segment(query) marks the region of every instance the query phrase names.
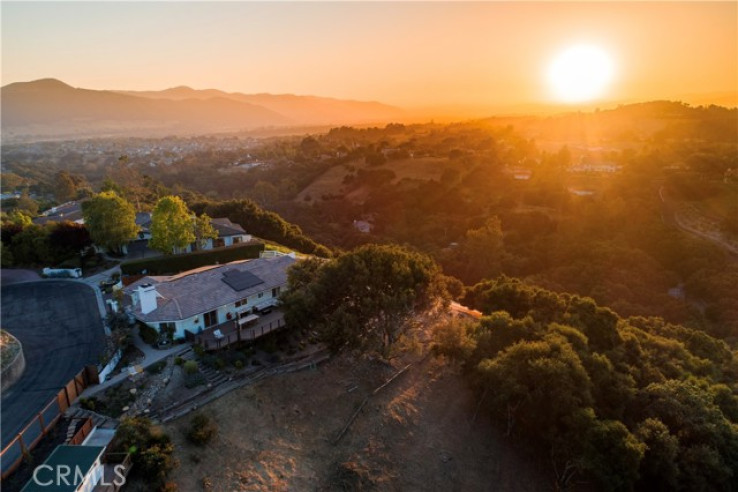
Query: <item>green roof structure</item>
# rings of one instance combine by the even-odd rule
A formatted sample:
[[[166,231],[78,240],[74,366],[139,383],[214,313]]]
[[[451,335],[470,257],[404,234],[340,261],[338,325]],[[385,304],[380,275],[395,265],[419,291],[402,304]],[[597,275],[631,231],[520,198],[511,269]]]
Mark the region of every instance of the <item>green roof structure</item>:
[[[104,452],[105,446],[93,446],[59,445],[48,457],[43,464],[36,468],[34,475],[20,492],[74,492],[91,471],[95,462]],[[68,469],[68,474],[64,474]]]

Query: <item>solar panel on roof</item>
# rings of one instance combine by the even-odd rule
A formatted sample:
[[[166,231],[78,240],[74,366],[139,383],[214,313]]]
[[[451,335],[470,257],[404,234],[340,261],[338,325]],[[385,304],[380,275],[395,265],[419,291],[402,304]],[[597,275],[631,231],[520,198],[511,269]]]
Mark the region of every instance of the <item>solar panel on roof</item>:
[[[223,281],[232,288],[237,291],[241,291],[265,282],[263,280],[250,272],[246,271],[229,270],[224,272]]]

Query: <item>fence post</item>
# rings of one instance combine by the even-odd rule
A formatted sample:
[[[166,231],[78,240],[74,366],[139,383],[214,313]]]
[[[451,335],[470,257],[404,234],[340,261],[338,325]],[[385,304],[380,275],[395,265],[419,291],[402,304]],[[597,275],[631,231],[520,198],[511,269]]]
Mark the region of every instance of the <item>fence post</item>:
[[[64,392],[67,403],[67,407],[71,406],[71,402],[67,388],[67,385],[65,385],[63,389],[64,389]]]
[[[17,437],[19,441],[21,448],[22,454],[24,455],[29,452],[28,451],[28,450],[23,439],[22,433],[19,433]]]
[[[43,418],[42,412],[39,412],[38,415],[38,419],[42,430],[42,434],[45,435],[46,435],[47,431]]]

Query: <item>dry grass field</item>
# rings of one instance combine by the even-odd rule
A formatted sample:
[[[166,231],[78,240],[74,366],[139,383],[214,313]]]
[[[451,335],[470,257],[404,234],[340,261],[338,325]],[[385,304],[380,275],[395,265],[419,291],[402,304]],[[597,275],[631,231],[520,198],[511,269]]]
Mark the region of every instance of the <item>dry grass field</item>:
[[[181,463],[171,476],[181,490],[243,491],[306,490],[387,490],[459,491],[492,490],[538,491],[550,489],[550,485],[540,472],[519,456],[509,443],[498,435],[481,413],[472,423],[476,403],[459,375],[443,362],[432,358],[420,359],[417,363],[369,401],[338,444],[334,440],[362,400],[406,363],[397,361],[396,368],[380,362],[337,357],[314,370],[280,376],[233,392],[201,409],[218,423],[219,435],[205,448],[194,447],[184,438],[191,415],[168,424],[167,429],[176,442],[176,454]]]

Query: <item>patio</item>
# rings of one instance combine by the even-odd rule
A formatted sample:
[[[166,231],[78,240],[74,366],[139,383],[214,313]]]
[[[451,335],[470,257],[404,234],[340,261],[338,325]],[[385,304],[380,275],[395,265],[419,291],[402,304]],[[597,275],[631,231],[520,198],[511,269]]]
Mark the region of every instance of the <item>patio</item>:
[[[209,328],[194,336],[194,342],[200,345],[207,350],[218,350],[234,343],[248,341],[252,341],[285,326],[283,312],[276,309],[267,314],[262,315],[247,325],[239,326],[237,320],[231,320]]]

